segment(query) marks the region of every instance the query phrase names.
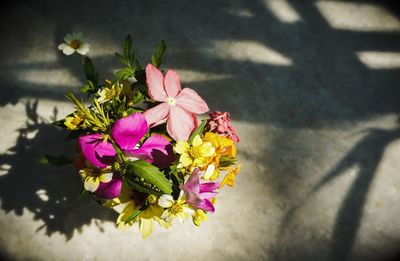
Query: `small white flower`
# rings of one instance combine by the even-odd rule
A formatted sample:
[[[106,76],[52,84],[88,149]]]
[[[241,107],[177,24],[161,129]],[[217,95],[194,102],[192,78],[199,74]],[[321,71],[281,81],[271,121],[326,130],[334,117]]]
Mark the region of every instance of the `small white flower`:
[[[84,41],[81,31],[77,33],[67,34],[64,38],[64,43],[60,43],[62,44],[58,45],[58,49],[64,53],[66,55],[70,55],[76,52],[77,52],[82,55],[87,55],[85,54],[89,52],[90,45]]]
[[[98,92],[98,99],[97,99],[100,104],[103,103],[107,102],[120,95],[122,89],[122,85],[120,84],[119,86],[117,83],[113,84],[109,81],[106,81],[106,86],[105,86],[101,89]]]
[[[160,207],[166,208],[162,215],[161,216],[162,219],[169,223],[175,218],[178,218],[179,222],[183,223],[184,219],[188,218],[189,216],[190,215],[194,213],[194,210],[190,208],[186,203],[185,205],[185,200],[183,191],[181,191],[179,196],[177,200],[175,201],[171,195],[167,195],[165,194],[161,196],[158,200],[158,203]]]

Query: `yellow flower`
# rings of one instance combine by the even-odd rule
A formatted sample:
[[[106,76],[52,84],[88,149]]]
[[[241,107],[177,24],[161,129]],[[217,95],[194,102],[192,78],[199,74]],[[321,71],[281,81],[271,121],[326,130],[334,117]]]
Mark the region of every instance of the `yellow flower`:
[[[147,198],[149,205],[146,209],[141,212],[136,219],[129,221],[128,220],[132,215],[136,211],[144,204],[146,197],[145,194],[133,191],[128,185],[124,182],[122,186],[121,194],[118,198],[108,201],[105,205],[106,207],[110,207],[120,213],[118,217],[116,222],[119,229],[126,229],[132,226],[136,223],[138,223],[141,234],[144,239],[148,237],[154,230],[154,222],[156,221],[161,227],[168,228],[170,227],[170,224],[161,219],[164,209],[157,204],[158,197],[150,194]]]
[[[212,132],[206,132],[204,136],[203,140],[211,143],[213,147],[215,147],[216,151],[216,155],[217,154],[221,156],[225,156],[235,158],[236,156],[236,148],[235,144],[232,140]]]
[[[191,171],[195,167],[201,167],[205,165],[215,153],[215,149],[210,142],[203,142],[199,135],[196,135],[191,146],[187,142],[182,140],[178,141],[175,147],[175,152],[181,155],[179,161],[180,162],[178,166],[180,168],[189,168]]]
[[[240,164],[236,169],[232,168],[226,176],[225,176],[220,185],[220,189],[221,188],[226,184],[229,186],[234,187],[235,177],[240,170],[241,166]]]
[[[207,132],[204,136],[203,141],[210,142],[215,149],[215,153],[209,162],[205,174],[204,179],[209,180],[209,179],[214,180],[219,177],[220,169],[227,169],[224,167],[220,166],[220,161],[221,157],[233,159],[236,157],[236,148],[235,144],[232,140],[212,132]]]
[[[119,83],[116,83],[112,84],[111,81],[107,80],[106,79],[106,83],[104,87],[98,91],[99,98],[97,99],[99,103],[103,103],[111,100],[116,97],[118,97],[121,91],[121,87]]]
[[[188,218],[191,213],[192,215],[194,211],[185,202],[184,192],[182,190],[177,200],[175,201],[171,195],[164,194],[159,198],[158,203],[161,207],[166,208],[162,215],[161,214],[161,218],[165,220],[166,222],[171,223],[174,218],[178,218],[179,222],[183,223],[184,219]]]
[[[79,113],[75,113],[71,116],[66,117],[64,124],[67,128],[69,130],[76,130],[84,121],[84,116]]]
[[[203,210],[199,209],[197,209],[194,213],[192,217],[193,222],[196,226],[200,226],[200,223],[203,221],[207,221],[207,217],[205,212]]]
[[[84,181],[84,187],[87,191],[94,192],[96,191],[100,184],[100,182],[106,183],[110,181],[111,181],[113,175],[112,170],[108,168],[99,170],[100,169],[88,168],[84,168],[80,170],[79,171],[79,172],[82,177]]]

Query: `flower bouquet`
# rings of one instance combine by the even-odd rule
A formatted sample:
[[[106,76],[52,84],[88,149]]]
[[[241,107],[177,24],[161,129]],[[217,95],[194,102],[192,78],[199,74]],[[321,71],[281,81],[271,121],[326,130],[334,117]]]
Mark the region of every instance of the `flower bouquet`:
[[[80,90],[87,98],[86,102],[70,92],[66,96],[74,105],[74,111],[54,124],[68,130],[68,139],[76,139],[76,155],[70,160],[66,157],[46,157],[50,163],[73,162],[83,182],[81,196],[89,196],[107,208],[111,208],[119,213],[116,223],[119,228],[128,228],[137,223],[144,239],[151,234],[156,223],[165,228],[169,228],[175,219],[181,222],[190,217],[196,226],[207,219],[207,214],[215,212],[216,197],[220,189],[226,185],[233,186],[236,175],[241,167],[236,164],[236,149],[235,144],[240,140],[231,124],[229,113],[213,112],[205,119],[198,123],[197,115],[207,113],[209,109],[206,102],[191,88],[182,88],[178,74],[172,70],[164,72],[159,69],[166,47],[164,40],[160,42],[144,69],[136,58],[133,50],[131,37],[127,36],[123,44],[123,52],[115,54],[116,58],[124,64],[125,68],[116,72],[112,79],[99,82],[99,76],[90,58],[86,54],[89,50],[89,46],[80,33],[68,35],[64,38],[65,43],[59,45],[59,49],[69,56],[75,52],[80,54],[87,82]]]

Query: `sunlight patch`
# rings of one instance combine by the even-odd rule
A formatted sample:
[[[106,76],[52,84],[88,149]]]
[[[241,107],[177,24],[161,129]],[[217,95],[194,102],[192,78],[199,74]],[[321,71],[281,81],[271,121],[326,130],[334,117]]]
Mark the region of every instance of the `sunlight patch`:
[[[268,9],[272,12],[272,14],[276,16],[276,18],[282,22],[287,23],[293,23],[297,22],[301,20],[300,16],[292,6],[285,0],[264,0],[265,4]]]
[[[4,176],[4,175],[8,174],[8,173],[11,169],[11,165],[9,164],[4,164],[0,165],[0,176]]]
[[[47,191],[43,189],[39,189],[41,190],[36,191],[36,196],[37,194],[38,198],[45,202],[46,202],[50,199],[49,198],[47,194]]]
[[[360,31],[400,31],[400,21],[386,9],[384,7],[372,4],[348,2],[326,1],[316,1],[316,6],[327,21],[333,28]]]
[[[387,52],[369,51],[365,51],[363,52],[357,52],[357,56],[359,60],[369,68],[372,69],[396,69],[400,68],[400,52]]]
[[[30,83],[39,85],[50,86],[61,86],[74,87],[82,85],[75,76],[71,74],[69,70],[65,69],[44,69],[42,70],[38,69],[29,69],[25,70],[20,70],[16,76],[21,82]]]
[[[293,64],[292,60],[284,55],[257,42],[251,41],[237,41],[233,42],[229,41],[215,41],[215,48],[214,52],[222,59],[230,59],[240,61],[247,61],[257,63],[269,64],[283,66],[289,66]]]

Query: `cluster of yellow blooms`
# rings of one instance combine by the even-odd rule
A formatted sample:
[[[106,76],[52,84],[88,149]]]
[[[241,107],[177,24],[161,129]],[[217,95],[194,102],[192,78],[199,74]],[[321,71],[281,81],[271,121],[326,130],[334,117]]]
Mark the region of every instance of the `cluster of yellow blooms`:
[[[145,198],[139,193],[132,191],[127,184],[123,184],[121,196],[106,203],[106,206],[112,208],[120,213],[117,222],[117,226],[122,229],[130,228],[137,220],[139,224],[139,230],[144,238],[148,237],[154,230],[154,223],[156,222],[162,227],[169,228],[173,219],[176,218],[181,222],[191,215],[194,225],[199,226],[201,222],[207,220],[206,212],[200,209],[194,210],[184,201],[183,190],[177,200],[173,200],[172,196],[163,198],[152,195],[146,197],[150,205],[134,220],[130,220],[134,212],[142,205]],[[189,173],[195,168],[198,168],[204,172],[204,179],[209,180],[217,180],[221,173],[226,173],[220,184],[220,188],[225,185],[234,186],[235,176],[240,171],[240,165],[235,167],[230,164],[226,164],[225,160],[234,160],[236,157],[236,147],[234,142],[227,138],[211,132],[206,132],[202,138],[198,135],[194,138],[191,145],[186,141],[178,141],[173,149],[179,155],[179,162],[177,167],[184,172]],[[213,198],[212,202],[215,203],[217,199]],[[166,212],[163,208],[167,208]]]

